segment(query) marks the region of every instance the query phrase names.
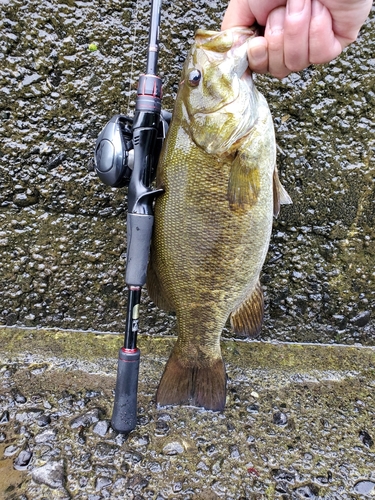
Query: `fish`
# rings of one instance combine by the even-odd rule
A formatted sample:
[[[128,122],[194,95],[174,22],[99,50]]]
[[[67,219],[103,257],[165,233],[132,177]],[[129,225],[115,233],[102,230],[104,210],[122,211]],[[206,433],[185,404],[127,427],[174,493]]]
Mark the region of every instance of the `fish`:
[[[268,249],[274,216],[278,215],[281,204],[292,203],[289,196],[279,180],[276,164],[276,144],[272,117],[266,99],[256,90],[247,60],[247,39],[257,35],[253,29],[233,28],[224,31],[198,30],[184,65],[170,125],[158,162],[156,184],[164,192],[155,201],[155,218],[147,277],[147,287],[150,298],[158,307],[176,314],[178,336],[163,373],[156,393],[156,402],[159,406],[174,405],[189,405],[220,412],[225,408],[227,376],[220,345],[222,331],[228,319],[237,334],[253,338],[259,334],[264,314],[264,300],[259,278]]]

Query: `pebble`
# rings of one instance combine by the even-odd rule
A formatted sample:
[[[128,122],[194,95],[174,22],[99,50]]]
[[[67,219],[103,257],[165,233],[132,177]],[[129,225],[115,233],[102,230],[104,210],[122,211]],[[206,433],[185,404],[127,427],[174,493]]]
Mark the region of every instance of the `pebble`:
[[[13,455],[19,450],[19,446],[15,445],[11,445],[7,447],[6,447],[4,451],[4,455],[5,457],[9,457]]]
[[[292,473],[288,471],[281,469],[276,469],[274,470],[273,471],[273,475],[275,479],[275,480],[280,481],[291,483],[293,483],[295,480],[295,474]]]
[[[129,444],[134,446],[135,447],[139,447],[146,446],[149,444],[150,440],[148,435],[144,435],[136,434],[135,435],[134,434],[129,442]]]
[[[142,454],[137,452],[126,452],[124,455],[124,459],[125,463],[129,463],[133,465],[134,465],[140,462],[143,458]]]
[[[98,491],[112,484],[112,480],[108,477],[98,477],[96,480],[95,486],[97,491]]]
[[[9,422],[9,412],[6,410],[1,414],[0,419],[0,424],[5,424]]]
[[[16,470],[25,470],[28,466],[33,455],[31,451],[29,450],[22,450],[14,462],[13,465]]]
[[[369,311],[365,311],[360,313],[352,319],[351,318],[351,323],[356,326],[361,327],[365,326],[370,320],[371,316],[371,312]]]
[[[231,458],[239,459],[238,458],[240,457],[240,453],[238,448],[239,447],[235,445],[231,445],[229,449]]]
[[[56,437],[57,431],[53,429],[48,429],[37,435],[34,437],[36,443],[42,443],[51,441],[55,439]]]
[[[22,404],[26,403],[27,399],[23,394],[17,393],[14,396],[15,403]]]
[[[58,461],[51,461],[40,467],[34,468],[32,471],[32,479],[36,482],[40,484],[44,484],[48,486],[53,489],[63,488],[64,484],[64,465],[62,460]]]
[[[100,442],[96,445],[95,450],[95,456],[96,456],[101,459],[107,459],[110,457],[114,456],[118,450],[118,447],[114,445],[104,442]]]
[[[357,482],[354,487],[354,492],[358,494],[366,495],[370,495],[372,496],[375,492],[375,482],[373,481],[367,480],[364,480]]]
[[[138,489],[140,490],[148,486],[148,480],[145,478],[140,474],[134,474],[129,480],[128,484],[128,488],[134,489]]]
[[[166,435],[169,431],[169,426],[165,421],[161,420],[155,423],[155,435],[158,436],[162,436]]]
[[[99,420],[95,425],[92,432],[100,436],[104,437],[108,431],[110,426],[110,422],[106,420]]]
[[[247,407],[247,411],[252,414],[258,414],[259,412],[259,405],[255,404],[252,404]]]
[[[13,197],[13,201],[17,206],[22,207],[26,207],[37,203],[38,199],[38,198],[35,193],[28,189],[26,193],[18,193]]]
[[[99,421],[100,415],[101,412],[99,408],[93,408],[85,413],[71,420],[70,424],[71,428],[88,427],[95,423]]]
[[[163,447],[163,453],[166,455],[174,455],[181,454],[185,451],[183,446],[180,442],[176,441],[172,441],[168,443]]]
[[[374,442],[371,436],[366,430],[362,430],[359,434],[360,439],[364,445],[368,448],[371,448],[374,444]]]
[[[173,492],[177,493],[181,491],[183,486],[182,483],[183,482],[176,482],[173,486]]]
[[[50,424],[51,423],[51,419],[50,415],[43,414],[39,417],[41,418],[37,418],[36,422],[40,427],[44,427]]]
[[[43,414],[43,410],[36,408],[29,408],[29,409],[22,412],[18,412],[15,416],[15,420],[21,423],[28,423],[34,421]]]
[[[288,421],[288,418],[286,414],[282,412],[278,411],[279,412],[275,412],[273,416],[273,423],[277,425],[282,426],[286,425]]]
[[[162,468],[160,464],[157,462],[150,462],[148,468],[152,473],[158,473],[162,472]]]
[[[298,488],[294,491],[299,495],[297,498],[307,499],[316,500],[318,492],[316,487],[312,485],[307,485]]]

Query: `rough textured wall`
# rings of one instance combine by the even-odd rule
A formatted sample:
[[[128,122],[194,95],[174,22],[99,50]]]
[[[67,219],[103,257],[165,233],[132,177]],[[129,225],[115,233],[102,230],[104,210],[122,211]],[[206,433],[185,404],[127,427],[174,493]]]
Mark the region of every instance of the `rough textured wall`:
[[[126,301],[124,289],[126,189],[116,190],[103,186],[89,169],[96,136],[107,120],[117,112],[133,112],[137,75],[144,69],[149,5],[146,1],[79,1],[0,0],[0,323],[8,325],[46,326],[117,331],[123,330]],[[352,342],[375,343],[374,320],[371,316],[375,301],[374,251],[374,65],[374,11],[358,41],[333,63],[292,75],[281,82],[266,76],[257,78],[258,86],[268,99],[274,118],[280,150],[278,160],[282,180],[294,202],[291,207],[284,207],[276,223],[263,276],[267,305],[263,338],[297,341]],[[218,29],[226,3],[198,1],[163,4],[161,39],[160,72],[164,80],[164,109],[172,109],[183,61],[194,31],[199,27]],[[145,294],[143,330],[155,333],[173,333],[174,320],[154,307]],[[96,44],[98,50],[90,51],[89,44]]]

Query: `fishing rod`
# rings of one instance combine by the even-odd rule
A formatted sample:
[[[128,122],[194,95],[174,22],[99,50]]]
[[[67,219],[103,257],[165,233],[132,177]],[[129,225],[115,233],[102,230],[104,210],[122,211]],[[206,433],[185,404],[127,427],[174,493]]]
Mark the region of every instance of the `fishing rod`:
[[[99,177],[104,183],[113,187],[122,187],[128,184],[127,245],[127,259],[125,280],[128,291],[128,297],[124,340],[124,344],[119,351],[114,403],[111,422],[113,429],[121,433],[127,433],[135,428],[137,419],[137,397],[140,351],[137,346],[137,336],[141,290],[146,281],[148,258],[154,218],[153,213],[153,204],[155,197],[163,191],[151,188],[151,183],[155,176],[158,159],[163,141],[167,132],[170,114],[161,111],[162,80],[157,74],[159,46],[159,31],[162,0],[151,0],[151,11],[146,70],[139,78],[134,118],[116,114],[102,130],[97,139],[95,151],[95,169]]]

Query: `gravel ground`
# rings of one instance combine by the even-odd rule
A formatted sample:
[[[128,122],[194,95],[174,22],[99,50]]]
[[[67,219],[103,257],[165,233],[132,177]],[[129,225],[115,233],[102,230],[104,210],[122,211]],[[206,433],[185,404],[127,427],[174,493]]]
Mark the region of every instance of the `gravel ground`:
[[[110,424],[117,351],[122,341],[118,335],[8,328],[1,330],[2,348],[0,359],[0,497],[7,500],[78,499],[234,499],[318,499],[337,500],[371,498],[375,493],[374,405],[375,371],[375,349],[368,347],[223,341],[222,347],[229,377],[227,405],[224,413],[216,413],[190,407],[156,408],[154,397],[158,381],[174,339],[141,336],[139,344],[142,352],[139,386],[138,425],[128,436],[116,434]]]

